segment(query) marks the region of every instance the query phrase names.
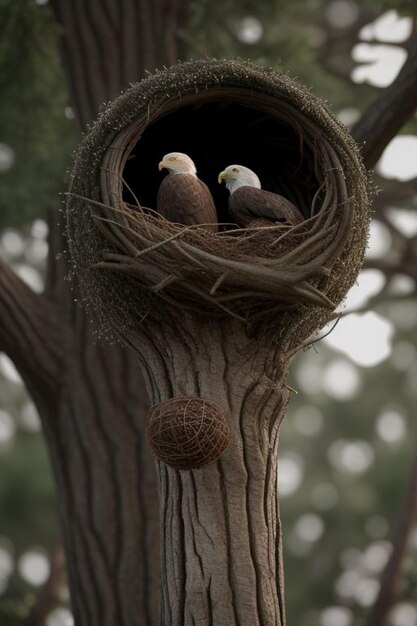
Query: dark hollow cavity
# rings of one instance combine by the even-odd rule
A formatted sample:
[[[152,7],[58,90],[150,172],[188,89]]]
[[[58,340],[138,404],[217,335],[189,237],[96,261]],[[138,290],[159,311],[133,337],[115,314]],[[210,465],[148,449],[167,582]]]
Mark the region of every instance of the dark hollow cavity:
[[[260,179],[263,189],[278,193],[293,201],[306,217],[310,217],[313,198],[320,185],[315,172],[313,152],[303,136],[292,126],[258,107],[252,107],[227,102],[227,98],[223,101],[215,100],[194,105],[182,106],[158,118],[147,126],[132,151],[125,165],[123,176],[142,206],[156,209],[157,190],[166,172],[158,172],[158,164],[166,153],[175,151],[187,153],[196,164],[198,176],[208,185],[214,198],[220,222],[230,222],[227,210],[228,194],[224,184],[219,185],[217,179],[219,172],[229,165],[236,164],[244,165],[256,172]],[[125,189],[124,200],[133,203],[132,195]]]

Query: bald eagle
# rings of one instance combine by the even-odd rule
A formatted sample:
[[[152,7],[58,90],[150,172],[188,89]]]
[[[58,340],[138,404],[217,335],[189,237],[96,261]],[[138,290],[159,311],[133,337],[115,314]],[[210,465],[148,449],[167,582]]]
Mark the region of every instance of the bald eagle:
[[[279,222],[290,225],[295,225],[303,221],[303,216],[299,210],[292,202],[280,195],[261,189],[261,184],[257,175],[247,167],[240,165],[230,165],[218,175],[218,183],[224,182],[230,193],[229,202],[229,210],[232,217],[240,227],[246,228],[254,219],[259,223],[260,218],[274,222]]]
[[[219,231],[216,210],[211,193],[208,188],[197,176],[195,164],[188,155],[176,151],[165,155],[159,165],[159,170],[168,169],[169,173],[164,179],[160,185],[157,197],[157,212],[164,216],[169,221],[186,225],[193,225],[202,224],[202,228],[215,232]]]

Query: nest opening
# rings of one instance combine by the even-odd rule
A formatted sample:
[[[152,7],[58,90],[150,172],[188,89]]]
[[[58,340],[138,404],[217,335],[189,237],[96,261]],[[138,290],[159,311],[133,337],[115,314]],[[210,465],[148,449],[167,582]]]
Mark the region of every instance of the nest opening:
[[[239,61],[206,60],[187,63],[164,70],[133,86],[106,110],[81,145],[71,179],[67,216],[70,254],[86,302],[97,314],[103,330],[114,337],[134,333],[143,319],[159,325],[168,311],[188,311],[205,317],[238,318],[252,332],[266,333],[290,347],[300,343],[324,324],[356,278],[365,252],[370,215],[369,183],[355,142],[319,99],[287,76]],[[234,162],[252,168],[262,180],[263,188],[288,197],[303,213],[305,221],[293,227],[282,225],[212,232],[169,222],[152,211],[137,208],[136,197],[140,206],[155,209],[157,191],[162,178],[157,166],[163,155],[171,151],[187,152],[196,164],[200,178],[212,189],[220,222],[229,220],[227,212],[228,192],[217,183],[218,172]]]
[[[123,198],[134,205],[136,196],[142,206],[156,208],[156,196],[162,177],[157,166],[164,154],[173,151],[183,152],[191,156],[197,167],[199,177],[209,186],[217,209],[219,222],[230,222],[227,208],[229,195],[224,185],[219,185],[217,179],[219,172],[231,164],[245,165],[257,173],[261,180],[263,188],[280,194],[293,201],[305,217],[309,217],[314,196],[320,185],[315,168],[314,154],[310,145],[303,140],[303,129],[290,119],[284,121],[278,107],[273,115],[270,108],[253,102],[253,98],[248,91],[245,103],[243,93],[238,94],[242,103],[209,94],[198,99],[192,104],[180,106],[166,113],[162,111],[141,131],[141,135],[128,156],[123,169],[123,177],[127,184],[123,191]]]

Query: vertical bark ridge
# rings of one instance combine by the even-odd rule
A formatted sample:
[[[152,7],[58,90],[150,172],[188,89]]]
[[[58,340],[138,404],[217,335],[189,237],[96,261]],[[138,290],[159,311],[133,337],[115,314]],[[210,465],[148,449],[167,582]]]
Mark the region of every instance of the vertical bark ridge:
[[[0,316],[8,320],[7,327],[0,327],[0,346],[15,362],[39,410],[56,480],[74,617],[76,626],[154,626],[158,623],[159,565],[157,490],[155,474],[145,443],[144,384],[138,372],[138,360],[118,346],[96,346],[90,334],[88,321],[73,301],[78,285],[65,280],[68,272],[63,254],[63,227],[57,210],[50,224],[48,272],[45,296],[34,294],[7,268],[0,267]],[[155,26],[160,20],[160,3],[144,0],[93,0],[52,0],[51,4],[57,18],[61,52],[77,119],[82,130],[94,120],[102,105],[144,76],[145,72],[161,63],[163,34],[155,38]],[[163,26],[175,32],[180,20],[186,21],[186,12],[177,10]],[[168,381],[161,393],[173,392]],[[153,381],[154,398],[159,393]]]
[[[112,77],[114,73],[111,69],[110,57],[113,51],[116,55],[120,54],[119,50],[114,46],[114,38],[112,30],[107,21],[101,5],[99,11],[94,11],[90,2],[83,2],[83,0],[75,0],[75,6],[79,6],[79,13],[78,29],[85,49],[86,45],[90,50],[90,57],[88,60],[88,65],[89,75],[99,78],[98,84],[100,87],[99,92],[95,94],[96,104],[101,97],[101,103],[106,102],[107,94],[112,92],[115,87]]]
[[[67,68],[70,76],[70,85],[80,126],[84,128],[93,121],[103,104],[116,96],[131,83],[135,82],[157,66],[164,63],[173,64],[178,58],[177,29],[185,24],[188,12],[188,2],[172,3],[164,4],[147,0],[84,0],[75,0],[71,5],[65,0],[53,0],[52,4],[59,21],[65,28],[64,33],[63,50]]]
[[[215,463],[190,471],[175,471],[159,463],[161,507],[161,523],[164,530],[162,556],[162,601],[164,626],[182,626],[186,624],[223,624],[245,626],[284,626],[283,585],[277,498],[277,448],[279,427],[288,404],[289,392],[283,388],[288,365],[283,355],[270,358],[268,348],[255,343],[246,337],[241,327],[229,321],[229,329],[221,329],[221,325],[190,318],[173,334],[169,322],[140,343],[149,364],[148,374],[159,378],[168,375],[173,392],[167,396],[160,390],[154,401],[180,395],[197,396],[211,400],[223,408],[232,433],[230,446],[222,458]],[[154,352],[164,361],[162,368]]]
[[[120,22],[123,28],[124,32],[121,42],[120,50],[121,68],[121,73],[124,83],[128,86],[132,76],[140,76],[140,71],[139,60],[140,60],[139,37],[137,36],[138,26],[137,2],[134,0],[122,0],[120,3],[120,11],[121,13]]]
[[[81,592],[77,594],[77,602],[73,604],[75,622],[94,625],[104,618],[97,584],[94,578],[95,572],[89,555],[91,546],[85,536],[82,508],[89,495],[81,453],[78,447],[78,441],[74,434],[73,429],[62,430],[60,437],[60,454],[57,464],[60,484],[65,490],[65,501],[61,501],[61,505],[65,514],[64,534],[71,565],[69,573],[74,575]],[[77,469],[77,475],[70,471],[70,466]],[[67,418],[71,418],[71,407],[66,413]],[[70,425],[64,423],[63,426]],[[66,465],[69,460],[70,465]],[[102,562],[99,557],[98,562]]]
[[[95,100],[93,92],[93,84],[89,77],[86,64],[88,56],[88,51],[84,49],[78,27],[78,19],[76,18],[75,7],[70,6],[70,4],[64,0],[55,0],[53,4],[58,20],[65,29],[63,34],[65,38],[63,42],[63,53],[67,70],[70,76],[70,80],[73,87],[71,91],[74,101],[77,117],[82,127],[85,127],[93,118],[93,110],[95,114],[99,108],[94,105]]]

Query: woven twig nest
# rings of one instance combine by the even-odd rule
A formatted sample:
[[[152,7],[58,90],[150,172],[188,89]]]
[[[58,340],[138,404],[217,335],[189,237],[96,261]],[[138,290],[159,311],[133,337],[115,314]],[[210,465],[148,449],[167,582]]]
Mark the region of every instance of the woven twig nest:
[[[270,334],[289,348],[299,344],[325,323],[353,283],[362,264],[370,217],[368,180],[356,145],[346,130],[319,99],[285,75],[244,62],[207,60],[182,64],[157,73],[129,89],[104,111],[80,146],[72,175],[67,207],[69,246],[74,271],[78,274],[83,299],[98,313],[102,326],[117,335],[134,332],[143,319],[160,324],[168,308],[213,317],[235,317],[251,330]],[[168,222],[154,212],[140,207],[155,208],[157,191],[160,181],[157,165],[163,154],[172,150],[187,152],[196,163],[200,176],[212,189],[220,220],[228,223],[226,192],[216,184],[217,173],[230,163],[241,163],[256,171],[266,189],[280,193],[294,202],[303,213],[306,221],[294,227],[257,225],[246,231],[225,228],[218,233]]]
[[[156,457],[175,469],[195,469],[212,462],[219,458],[224,452],[229,444],[230,432],[222,411],[215,403],[196,397],[176,397],[153,406],[150,411],[147,433],[149,443]]]

